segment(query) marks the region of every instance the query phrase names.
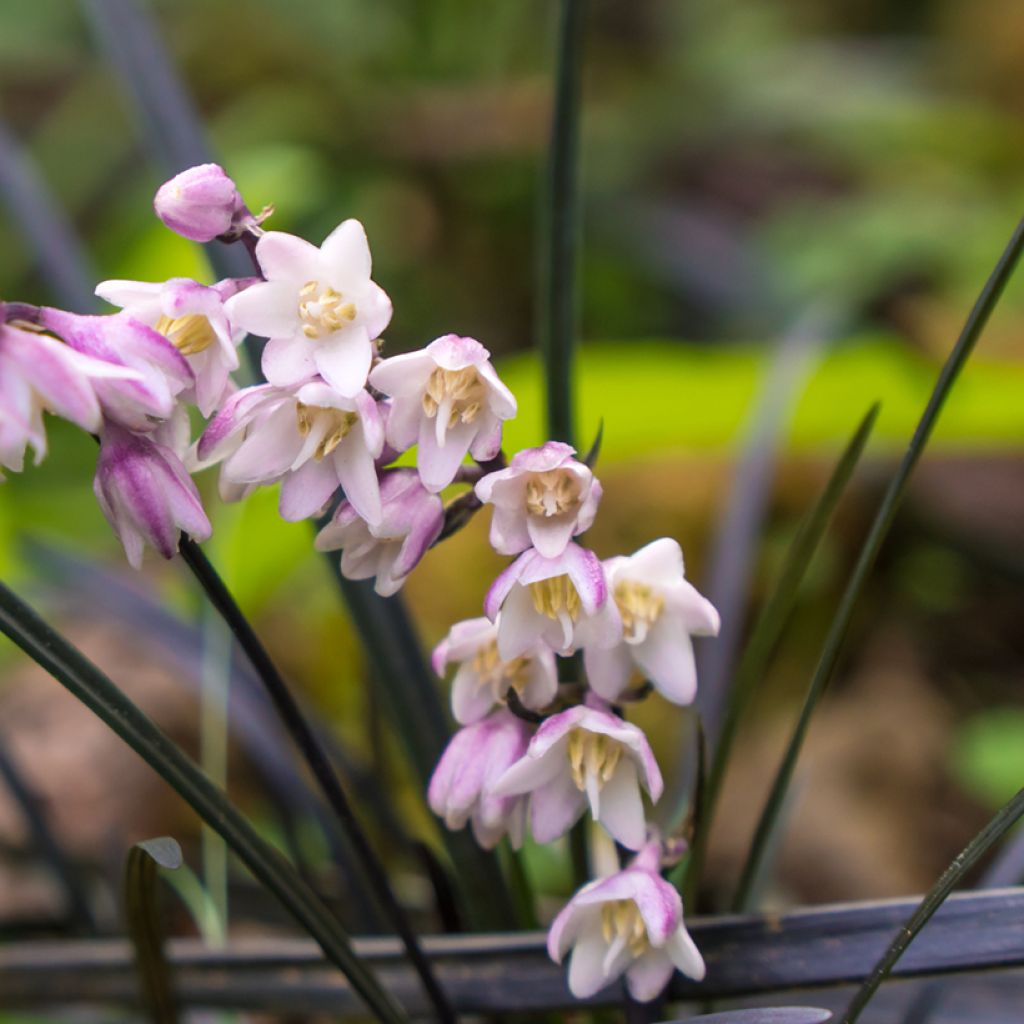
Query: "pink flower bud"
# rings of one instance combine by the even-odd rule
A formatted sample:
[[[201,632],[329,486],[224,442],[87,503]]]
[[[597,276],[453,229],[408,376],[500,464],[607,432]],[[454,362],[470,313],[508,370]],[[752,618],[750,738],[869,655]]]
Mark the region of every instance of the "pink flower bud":
[[[231,230],[237,215],[246,210],[234,182],[219,165],[210,163],[189,168],[162,185],[154,197],[154,208],[157,215],[169,229],[195,242],[208,242]]]

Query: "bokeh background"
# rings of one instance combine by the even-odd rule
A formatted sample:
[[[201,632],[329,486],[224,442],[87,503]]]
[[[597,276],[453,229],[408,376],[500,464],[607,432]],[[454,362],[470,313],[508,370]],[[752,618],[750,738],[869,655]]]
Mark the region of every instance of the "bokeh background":
[[[846,439],[873,400],[883,407],[869,455],[806,584],[794,619],[739,742],[708,864],[708,895],[729,891],[767,785],[870,515],[972,301],[1024,207],[1024,8],[1014,0],[592,0],[587,30],[582,131],[583,205],[578,426],[585,446],[603,421],[604,506],[590,539],[602,557],[629,551],[665,533],[682,542],[692,580],[706,590],[741,455],[760,436],[778,455],[728,628],[740,636],[775,577],[782,553]],[[168,0],[151,6],[217,153],[253,208],[274,204],[273,226],[318,241],[350,215],[366,223],[379,280],[395,301],[388,351],[411,349],[452,330],[490,346],[523,411],[506,436],[510,450],[545,439],[537,357],[538,208],[550,119],[556,5],[548,1]],[[920,892],[1024,775],[1024,634],[1021,617],[1024,547],[1024,281],[1013,282],[953,397],[858,612],[837,680],[812,729],[789,808],[790,825],[767,898],[779,904]],[[0,489],[0,572],[27,590],[183,743],[198,751],[198,677],[218,657],[217,638],[181,568],[150,560],[141,576],[130,572],[91,495],[94,443],[52,422],[50,457]],[[62,0],[6,0],[0,7],[0,115],[75,227],[94,278],[211,277],[201,251],[161,227],[149,205],[162,176],[134,110],[78,5]],[[359,645],[305,526],[279,522],[272,492],[226,508],[203,479],[216,531],[209,549],[247,611],[357,768],[382,782],[411,831],[434,844],[433,825],[385,727]],[[197,825],[164,786],[6,643],[0,647],[0,741],[21,766],[73,854],[99,878],[113,871],[131,840],[163,832],[194,842]],[[486,516],[428,557],[406,589],[426,646],[436,644],[453,620],[474,615],[501,561],[487,549]],[[19,811],[0,793],[0,930],[47,920],[57,896],[32,857]],[[0,296],[40,302],[56,298],[10,211],[0,208]],[[260,817],[259,741],[234,722],[230,790]],[[684,714],[653,703],[641,713],[666,765],[677,759]],[[427,901],[418,866],[395,855],[405,899]],[[553,894],[565,878],[536,850],[530,868]],[[794,324],[806,335],[792,354]]]

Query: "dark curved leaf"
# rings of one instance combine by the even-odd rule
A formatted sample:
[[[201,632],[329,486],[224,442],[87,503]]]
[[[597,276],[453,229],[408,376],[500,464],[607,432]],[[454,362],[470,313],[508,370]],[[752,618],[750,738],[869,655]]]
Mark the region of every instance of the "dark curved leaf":
[[[660,1024],[685,1024],[689,1021],[699,1021],[705,1024],[822,1024],[832,1019],[832,1013],[825,1009],[806,1007],[774,1007],[766,1008],[735,1010],[663,1022]]]
[[[124,900],[127,929],[134,948],[136,964],[142,986],[143,1004],[153,1024],[176,1024],[178,1016],[169,967],[164,952],[163,929],[157,894],[157,869],[174,870],[182,865],[182,855],[178,843],[171,837],[160,837],[136,843],[129,852],[125,867]]]

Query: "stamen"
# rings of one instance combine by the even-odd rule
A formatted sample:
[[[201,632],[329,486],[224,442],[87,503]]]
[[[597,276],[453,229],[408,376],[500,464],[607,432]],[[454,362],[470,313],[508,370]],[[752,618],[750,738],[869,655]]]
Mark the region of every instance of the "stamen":
[[[581,729],[575,729],[569,734],[568,745],[568,755],[574,784],[581,791],[585,791],[588,776],[596,780],[598,791],[612,778],[622,755],[622,743],[604,734]]]
[[[646,584],[631,580],[623,580],[615,585],[614,596],[623,623],[624,635],[627,642],[638,643],[643,641],[649,630],[659,618],[664,608],[664,596],[657,590]]]
[[[459,422],[472,423],[480,412],[486,389],[473,366],[458,370],[449,370],[438,367],[434,369],[428,379],[422,401],[422,407],[427,417],[434,418],[443,406],[446,410],[443,423],[448,430]]]
[[[526,504],[529,514],[546,518],[559,515],[579,505],[579,480],[564,468],[532,474],[526,486]]]
[[[312,340],[320,337],[323,332],[334,332],[354,320],[357,314],[356,306],[351,302],[343,302],[343,295],[330,286],[322,287],[318,281],[307,281],[299,291],[298,314],[303,323],[302,329],[305,336]]]
[[[610,944],[617,937],[625,941],[634,957],[640,957],[650,949],[646,926],[634,900],[630,899],[623,899],[604,903],[601,909],[602,937]]]
[[[177,318],[162,316],[157,322],[154,329],[169,340],[182,355],[188,356],[202,352],[216,342],[217,336],[208,318],[200,314],[190,314]]]
[[[316,425],[324,434],[314,450],[314,457],[318,462],[335,450],[348,434],[358,419],[357,413],[336,409],[311,407],[299,402],[296,405],[297,428],[302,436],[308,436]]]
[[[579,618],[581,607],[580,595],[568,575],[564,574],[529,584],[528,588],[536,611],[552,619],[558,619],[566,612],[573,623]]]
[[[501,660],[495,639],[478,649],[472,660],[472,666],[480,689],[489,688],[495,700],[502,703],[509,688],[515,689],[520,695],[529,681],[531,659],[525,655],[506,662]]]

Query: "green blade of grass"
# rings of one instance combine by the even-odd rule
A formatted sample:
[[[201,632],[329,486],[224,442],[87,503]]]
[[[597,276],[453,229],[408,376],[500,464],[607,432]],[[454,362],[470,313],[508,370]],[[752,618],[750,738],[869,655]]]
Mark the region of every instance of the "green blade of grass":
[[[545,364],[548,436],[575,445],[573,379],[578,307],[579,179],[579,132],[581,81],[586,0],[562,0],[558,38],[554,107],[549,155],[542,201],[540,279],[540,345]]]
[[[904,496],[909,479],[923,452],[950,391],[979,338],[1024,250],[1024,223],[1023,219],[1018,225],[969,314],[958,339],[944,365],[903,457],[886,491],[861,550],[827,635],[798,719],[761,815],[734,900],[734,909],[746,909],[752,887],[762,868],[762,863],[812,715],[833,674],[855,607]]]
[[[915,937],[939,908],[968,870],[1024,816],[1024,789],[1021,789],[961,851],[922,900],[918,907],[897,933],[869,976],[855,994],[842,1017],[841,1024],[855,1024],[866,1006]]]
[[[131,849],[126,860],[124,880],[124,904],[127,929],[134,949],[136,966],[141,982],[144,1006],[153,1024],[176,1024],[179,1018],[171,980],[171,973],[164,952],[164,933],[158,900],[158,868],[174,870],[181,866],[182,856],[178,843],[169,836],[138,842]]]
[[[104,674],[8,588],[0,582],[0,630],[134,749],[196,812],[202,820],[213,827],[258,880],[273,894],[306,932],[318,942],[328,959],[340,969],[378,1019],[393,1024],[406,1021],[404,1013],[350,946],[346,932],[290,864],[258,835],[250,823],[200,769]]]
[[[777,583],[755,624],[736,671],[729,695],[703,798],[703,812],[698,821],[687,871],[687,892],[692,902],[700,879],[716,803],[738,726],[794,608],[800,587],[840,500],[860,460],[881,407],[876,402],[865,415],[834,468],[824,489],[800,528],[788,551]]]

